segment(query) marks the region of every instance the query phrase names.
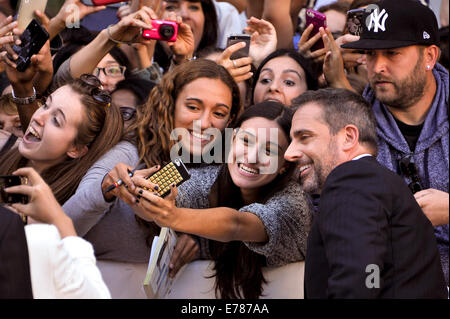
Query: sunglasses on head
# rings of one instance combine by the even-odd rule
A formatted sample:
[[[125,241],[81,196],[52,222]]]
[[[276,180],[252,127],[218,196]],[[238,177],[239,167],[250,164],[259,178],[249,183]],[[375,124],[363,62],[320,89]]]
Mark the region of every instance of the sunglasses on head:
[[[410,179],[411,179],[411,183],[408,184],[409,189],[411,190],[413,194],[414,194],[422,190],[423,190],[417,168],[415,164],[411,161],[411,157],[410,156],[406,156],[406,157],[401,158],[398,162],[401,173],[406,177]]]
[[[102,85],[100,80],[95,76],[91,74],[83,74],[80,76],[80,80],[85,84],[92,87],[90,93],[94,100],[95,100],[100,103],[105,104],[109,107],[111,103],[112,98],[108,92],[102,89]]]

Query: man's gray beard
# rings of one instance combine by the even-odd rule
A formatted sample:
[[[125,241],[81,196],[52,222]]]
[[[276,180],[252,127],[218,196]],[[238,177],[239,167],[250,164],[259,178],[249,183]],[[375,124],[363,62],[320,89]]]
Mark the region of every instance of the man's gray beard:
[[[404,80],[399,83],[392,83],[394,87],[396,93],[397,93],[395,97],[391,98],[380,96],[378,96],[377,92],[371,82],[371,86],[375,93],[377,99],[385,105],[395,108],[401,109],[405,109],[413,105],[423,97],[425,93],[426,76],[426,72],[421,69],[422,62],[422,58],[420,58],[417,63],[414,69],[408,77]]]

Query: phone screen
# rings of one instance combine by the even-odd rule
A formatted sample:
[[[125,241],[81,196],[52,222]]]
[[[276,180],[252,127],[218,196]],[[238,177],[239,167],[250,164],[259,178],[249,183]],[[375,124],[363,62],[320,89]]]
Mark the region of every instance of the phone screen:
[[[31,56],[38,53],[45,43],[49,38],[49,35],[45,29],[34,19],[33,19],[23,33],[20,38],[21,42],[21,46],[14,45],[13,49],[18,55],[18,59],[14,61],[16,63],[17,67],[16,67],[19,72],[24,72],[29,65],[31,61]]]
[[[245,42],[246,44],[245,48],[240,49],[231,55],[230,59],[232,60],[240,58],[249,56],[249,51],[251,35],[242,34],[240,35],[230,35],[228,38],[227,43],[227,47],[240,42]]]

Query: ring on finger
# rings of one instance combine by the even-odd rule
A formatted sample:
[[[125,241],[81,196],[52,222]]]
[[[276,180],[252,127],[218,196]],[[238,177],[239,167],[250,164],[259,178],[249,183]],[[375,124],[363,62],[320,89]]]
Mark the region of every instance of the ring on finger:
[[[237,63],[236,65],[236,60],[232,60],[232,61],[234,68],[238,68]]]

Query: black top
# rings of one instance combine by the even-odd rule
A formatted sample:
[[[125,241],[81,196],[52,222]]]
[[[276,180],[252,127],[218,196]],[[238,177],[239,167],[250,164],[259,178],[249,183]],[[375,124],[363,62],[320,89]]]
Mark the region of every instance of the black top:
[[[29,264],[28,248],[25,234],[24,225],[19,215],[11,211],[0,205],[0,299],[29,299],[33,298],[32,291]]]
[[[408,144],[410,148],[411,152],[414,152],[415,148],[416,145],[423,127],[423,123],[419,125],[409,125],[402,122],[397,119],[394,118],[401,132]]]

